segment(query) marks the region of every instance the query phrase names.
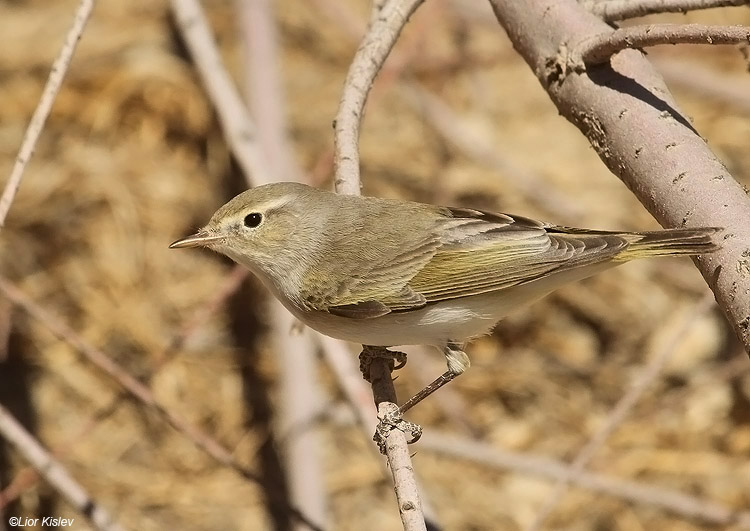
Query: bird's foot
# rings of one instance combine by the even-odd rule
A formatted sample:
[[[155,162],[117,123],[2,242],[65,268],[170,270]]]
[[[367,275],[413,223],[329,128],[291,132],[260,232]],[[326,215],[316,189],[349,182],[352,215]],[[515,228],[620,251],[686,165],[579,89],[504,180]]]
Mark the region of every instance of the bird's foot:
[[[377,444],[381,454],[385,455],[387,447],[387,438],[393,430],[398,430],[411,437],[407,441],[408,444],[416,443],[421,437],[422,433],[422,428],[417,424],[404,420],[400,409],[397,406],[393,405],[378,415],[379,421],[373,439]]]
[[[389,360],[389,368],[391,372],[402,368],[406,363],[407,358],[405,353],[398,351],[391,351],[384,347],[374,346],[364,346],[359,356],[360,364],[360,370],[365,380],[371,383],[370,372],[370,366],[373,360],[379,358]]]

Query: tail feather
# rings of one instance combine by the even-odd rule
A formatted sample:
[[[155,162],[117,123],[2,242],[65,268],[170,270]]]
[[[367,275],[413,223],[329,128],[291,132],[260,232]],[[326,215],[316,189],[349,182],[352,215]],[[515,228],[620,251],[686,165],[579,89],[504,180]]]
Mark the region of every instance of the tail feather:
[[[645,257],[679,255],[693,255],[710,253],[719,250],[720,246],[716,241],[714,235],[724,229],[713,227],[705,228],[679,228],[660,231],[622,234],[630,243],[623,251],[616,256],[615,261],[626,261]]]

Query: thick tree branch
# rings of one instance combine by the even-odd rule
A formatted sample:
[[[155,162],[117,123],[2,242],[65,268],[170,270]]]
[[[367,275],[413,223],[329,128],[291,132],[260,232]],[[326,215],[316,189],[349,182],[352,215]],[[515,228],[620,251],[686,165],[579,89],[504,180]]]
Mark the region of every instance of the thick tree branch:
[[[583,6],[594,14],[609,22],[644,16],[651,14],[672,13],[676,12],[685,13],[690,11],[722,7],[737,6],[750,4],[750,0],[606,0],[602,1],[590,1],[582,2]]]
[[[641,53],[634,50],[626,50],[614,56],[610,62],[577,74],[567,75],[560,68],[558,53],[564,43],[579,42],[613,30],[600,19],[586,11],[573,0],[543,0],[520,3],[513,0],[490,0],[497,17],[518,50],[536,74],[561,113],[584,133],[607,167],[625,183],[660,223],[667,227],[688,226],[718,226],[726,228],[721,250],[710,255],[697,257],[695,261],[746,350],[750,351],[750,202],[746,193],[694,129],[679,109],[663,80]]]
[[[624,49],[637,49],[651,46],[667,44],[750,44],[750,28],[742,26],[714,26],[699,24],[652,24],[654,25],[634,26],[610,31],[588,38],[573,48],[570,55],[570,62],[574,65],[593,65],[606,62],[611,56]]]
[[[25,134],[8,181],[0,198],[0,229],[4,226],[5,220],[22,180],[25,169],[32,155],[71,62],[76,48],[95,5],[94,0],[82,0],[76,11],[73,24],[69,30],[59,54],[52,66],[48,79]]]
[[[388,0],[375,3],[369,28],[357,51],[347,74],[337,115],[334,122],[335,136],[335,183],[337,192],[356,195],[360,193],[359,149],[358,145],[360,126],[368,95],[375,78],[410,16],[424,0]]]

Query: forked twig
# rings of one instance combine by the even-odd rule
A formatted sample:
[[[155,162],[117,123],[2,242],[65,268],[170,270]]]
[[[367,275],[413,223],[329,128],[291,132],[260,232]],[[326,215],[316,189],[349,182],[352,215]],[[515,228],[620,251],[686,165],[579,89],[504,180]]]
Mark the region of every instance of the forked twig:
[[[111,516],[69,473],[66,468],[49,453],[13,416],[6,408],[0,405],[0,433],[34,468],[67,502],[79,512],[90,520],[97,529],[104,531],[123,531],[122,527],[114,521]]]
[[[0,198],[0,229],[4,226],[6,218],[22,180],[26,166],[33,154],[36,145],[72,60],[75,50],[93,10],[95,4],[94,0],[81,0],[74,17],[74,22],[67,34],[63,45],[58,56],[53,63],[48,79],[25,134],[8,181]]]

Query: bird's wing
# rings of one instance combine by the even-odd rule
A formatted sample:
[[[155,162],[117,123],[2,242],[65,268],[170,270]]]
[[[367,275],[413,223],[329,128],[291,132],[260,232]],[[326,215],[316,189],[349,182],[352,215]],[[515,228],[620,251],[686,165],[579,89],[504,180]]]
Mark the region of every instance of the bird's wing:
[[[425,306],[427,302],[425,297],[408,286],[408,281],[430,261],[441,244],[436,234],[426,234],[422,241],[412,242],[412,246],[395,254],[386,261],[373,261],[363,264],[361,270],[351,275],[349,281],[344,285],[339,287],[337,297],[329,299],[326,310],[336,315],[354,318],[368,318],[377,317],[395,311],[407,311],[419,309]]]
[[[445,232],[443,244],[433,257],[408,283],[413,290],[423,295],[428,303],[501,290],[545,277],[551,274],[609,260],[623,250],[630,243],[621,234],[601,231],[593,231],[555,226],[518,216],[491,213],[469,209],[450,209],[455,226]]]
[[[366,266],[339,290],[340,296],[328,300],[325,309],[330,313],[352,318],[371,318],[391,313],[417,310],[429,303],[500,290],[541,278],[557,271],[570,269],[610,259],[628,245],[627,239],[616,233],[590,231],[554,226],[522,217],[460,208],[441,208],[432,231],[414,230],[413,235],[423,234],[397,253]]]

